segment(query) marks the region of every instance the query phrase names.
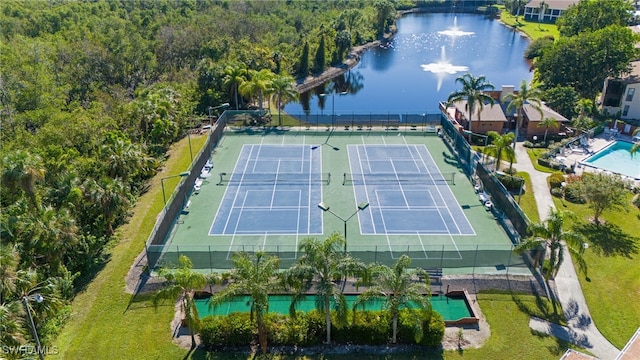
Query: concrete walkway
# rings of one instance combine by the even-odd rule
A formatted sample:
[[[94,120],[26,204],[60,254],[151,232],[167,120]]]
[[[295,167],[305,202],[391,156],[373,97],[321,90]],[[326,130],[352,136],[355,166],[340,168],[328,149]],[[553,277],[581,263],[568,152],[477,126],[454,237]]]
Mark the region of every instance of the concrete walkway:
[[[562,326],[539,319],[530,319],[530,327],[534,330],[549,334],[558,338],[575,344],[589,351],[602,360],[614,360],[619,352],[598,330],[592,320],[574,267],[569,252],[564,248],[564,259],[554,280],[558,299],[564,311],[568,326]],[[547,178],[550,174],[536,171],[522,143],[518,143],[516,147],[517,170],[529,172],[541,222],[547,218],[551,207],[555,208],[552,197],[547,185]]]

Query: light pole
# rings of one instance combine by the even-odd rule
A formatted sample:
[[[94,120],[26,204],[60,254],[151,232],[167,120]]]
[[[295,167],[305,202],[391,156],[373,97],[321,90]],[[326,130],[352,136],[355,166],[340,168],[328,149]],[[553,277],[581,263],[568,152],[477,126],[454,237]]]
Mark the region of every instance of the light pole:
[[[164,184],[164,180],[177,177],[184,177],[190,175],[190,171],[186,171],[179,174],[166,177],[162,178],[161,179],[162,192],[163,196],[164,205],[166,208],[166,197]]]
[[[44,356],[43,351],[34,322],[31,312],[29,302],[30,300],[34,301],[34,299],[37,303],[41,303],[44,301],[44,297],[40,294],[36,294],[28,296],[23,296],[22,300],[26,309],[30,324],[31,329],[35,340],[36,341],[37,351],[40,360],[44,360]]]
[[[357,207],[356,211],[348,217],[344,218],[335,213],[336,212],[331,211],[329,205],[321,201],[318,205],[319,208],[325,212],[329,212],[330,213],[339,219],[344,222],[344,235],[345,239],[344,252],[347,253],[347,222],[352,218],[360,211],[365,210],[369,206],[369,202],[361,202]]]
[[[330,94],[324,93],[318,94],[318,96],[323,97],[329,96],[330,95],[332,99],[332,126],[335,126],[335,95],[340,95],[340,96],[348,94],[348,91],[343,91],[345,92],[332,93],[328,93]]]
[[[209,115],[210,125],[213,125],[212,113],[212,109],[213,110],[221,108],[226,108],[230,106],[230,104],[228,103],[224,103],[222,104],[214,107],[210,106],[208,108]]]

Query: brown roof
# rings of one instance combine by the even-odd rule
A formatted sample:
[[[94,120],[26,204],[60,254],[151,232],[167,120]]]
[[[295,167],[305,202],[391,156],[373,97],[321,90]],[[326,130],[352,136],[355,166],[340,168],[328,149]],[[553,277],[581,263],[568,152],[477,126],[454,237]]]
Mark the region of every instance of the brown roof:
[[[635,360],[640,359],[640,328],[638,328],[634,335],[633,335],[629,341],[616,358],[616,360]]]
[[[544,2],[548,5],[548,9],[553,9],[566,10],[570,6],[579,2],[578,0],[544,0]],[[540,4],[543,0],[532,0],[527,3],[525,7],[540,8]]]
[[[596,358],[571,349],[568,349],[560,359],[561,360],[596,360]]]
[[[567,122],[570,120],[563,116],[547,106],[543,102],[541,105],[542,114],[542,118],[540,112],[535,109],[531,104],[524,104],[523,109],[524,113],[529,121],[541,121],[545,118],[553,118],[560,122]]]
[[[480,114],[480,121],[496,121],[507,122],[505,115],[500,105],[496,102],[494,105],[486,104]],[[457,110],[461,112],[465,115],[465,119],[468,115],[468,111],[466,108],[467,100],[463,100],[453,103]],[[478,121],[478,116],[479,108],[476,103],[476,105],[474,108],[474,112],[472,115],[472,121]]]

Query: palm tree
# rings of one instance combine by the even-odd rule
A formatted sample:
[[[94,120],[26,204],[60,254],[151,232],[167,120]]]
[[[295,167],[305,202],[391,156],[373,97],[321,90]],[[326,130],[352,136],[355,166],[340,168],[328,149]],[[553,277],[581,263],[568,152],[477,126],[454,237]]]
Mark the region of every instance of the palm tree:
[[[541,108],[541,104],[542,90],[534,86],[530,87],[525,80],[522,80],[518,93],[510,93],[505,96],[505,101],[509,103],[507,107],[507,111],[511,111],[516,110],[516,118],[515,139],[513,144],[514,150],[518,139],[519,133],[519,129],[522,124],[523,110],[525,104],[529,104],[536,110],[540,112],[541,118],[543,115]]]
[[[494,131],[489,131],[487,134],[492,140],[491,144],[487,146],[485,150],[488,155],[493,156],[496,160],[496,171],[500,170],[500,165],[502,160],[505,155],[510,162],[510,169],[512,166],[513,161],[515,158],[515,150],[511,146],[512,143],[515,137],[514,133],[508,133],[501,135]]]
[[[160,276],[164,277],[168,286],[161,289],[154,294],[153,299],[154,306],[157,307],[161,300],[172,300],[179,299],[183,317],[182,321],[189,329],[191,336],[192,344],[192,348],[196,347],[195,335],[200,329],[200,320],[193,294],[194,291],[202,289],[207,283],[207,278],[202,274],[192,270],[193,265],[191,261],[188,257],[181,255],[178,260],[179,264],[179,269],[160,269]]]
[[[633,156],[640,148],[640,139],[637,139],[630,150],[631,155]],[[633,133],[633,135],[634,137],[640,134],[640,128],[637,128]]]
[[[541,223],[533,223],[528,227],[533,236],[516,246],[516,251],[520,253],[529,250],[534,250],[543,248],[543,251],[539,251],[534,260],[534,269],[538,266],[542,257],[548,257],[549,266],[544,269],[544,275],[547,280],[555,276],[560,266],[564,260],[563,243],[565,243],[569,252],[577,263],[581,271],[586,275],[587,271],[587,266],[581,251],[584,243],[584,239],[582,235],[576,232],[564,230],[565,220],[574,214],[568,211],[561,211],[551,208],[548,219]]]
[[[259,71],[249,70],[250,80],[243,82],[239,87],[239,91],[242,95],[247,97],[252,98],[257,95],[259,103],[259,109],[262,110],[263,108],[263,96],[268,92],[271,87],[271,82],[274,76],[274,74],[268,69],[263,69]]]
[[[542,121],[538,123],[537,127],[545,127],[544,140],[543,140],[546,144],[546,140],[549,127],[556,128],[560,127],[558,122],[555,118],[551,117],[545,117]]]
[[[303,299],[305,293],[313,287],[317,295],[316,308],[325,315],[326,335],[326,344],[331,343],[331,302],[333,301],[338,320],[346,320],[347,308],[347,303],[341,288],[335,281],[350,276],[361,274],[365,268],[364,264],[344,252],[345,239],[336,232],[323,241],[310,238],[304,239],[298,248],[304,253],[298,260],[287,272],[285,276],[286,282],[295,292],[291,306],[291,313],[295,316],[295,307],[299,301]]]
[[[544,17],[544,13],[545,13],[549,6],[544,0],[542,0],[539,5],[538,12],[539,10],[538,17],[538,26],[539,30],[541,29],[540,25],[542,22]]]
[[[411,304],[417,304],[421,310],[428,310],[430,306],[429,296],[431,295],[428,276],[424,271],[416,270],[409,272],[407,269],[411,262],[410,256],[402,255],[391,268],[385,265],[374,265],[370,271],[371,280],[374,285],[370,287],[359,296],[353,306],[354,312],[358,306],[377,299],[383,298],[385,303],[385,308],[390,312],[392,319],[392,343],[396,344],[397,338],[397,331],[398,319],[401,308],[412,309]],[[416,276],[425,278],[425,282],[416,282],[412,279]]]
[[[294,85],[294,80],[291,76],[285,75],[278,75],[274,77],[271,86],[272,86],[271,90],[273,95],[276,99],[276,103],[278,111],[278,125],[281,126],[282,125],[281,118],[282,109],[284,105],[289,101],[295,100],[298,96],[297,92]]]
[[[230,91],[230,95],[233,100],[234,98],[235,108],[238,111],[239,101],[238,96],[239,90],[239,86],[245,82],[247,73],[246,65],[243,63],[238,63],[227,66],[224,71],[225,75],[223,81],[223,85],[229,87]]]
[[[6,155],[2,160],[2,169],[1,178],[3,186],[12,191],[23,191],[34,208],[39,208],[39,203],[36,191],[36,183],[44,180],[45,173],[45,169],[43,165],[42,160],[39,155],[33,155],[26,151],[22,150],[17,150]]]
[[[471,73],[466,73],[463,76],[456,78],[456,83],[460,83],[462,85],[462,89],[454,92],[449,95],[447,102],[450,103],[458,102],[466,99],[467,101],[465,108],[468,112],[468,131],[471,131],[472,127],[471,125],[472,117],[475,111],[477,104],[478,110],[478,121],[480,121],[480,115],[486,103],[493,105],[495,102],[493,98],[484,91],[486,91],[495,89],[493,85],[487,82],[485,76],[474,77]],[[469,140],[471,140],[471,136],[470,134]]]
[[[269,305],[269,293],[277,290],[280,283],[278,274],[279,268],[279,258],[260,251],[252,255],[242,252],[233,254],[232,259],[234,266],[231,275],[231,283],[212,298],[210,306],[214,307],[222,303],[230,300],[237,296],[247,295],[250,297],[251,309],[251,322],[255,314],[260,346],[263,353],[266,353],[267,347],[267,339],[266,328],[263,317],[267,314]]]

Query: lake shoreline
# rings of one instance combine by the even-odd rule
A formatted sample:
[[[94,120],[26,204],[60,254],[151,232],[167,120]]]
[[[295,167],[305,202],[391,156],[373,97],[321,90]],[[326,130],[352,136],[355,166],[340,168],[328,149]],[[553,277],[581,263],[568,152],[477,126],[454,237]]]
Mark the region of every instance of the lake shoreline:
[[[299,93],[304,93],[315,87],[319,86],[332,79],[345,73],[358,64],[363,54],[370,49],[381,45],[384,41],[378,40],[355,47],[351,48],[349,54],[340,66],[334,66],[330,67],[318,75],[313,76],[309,76],[302,81],[296,84],[296,91]],[[390,41],[391,37],[385,38],[385,42]]]

